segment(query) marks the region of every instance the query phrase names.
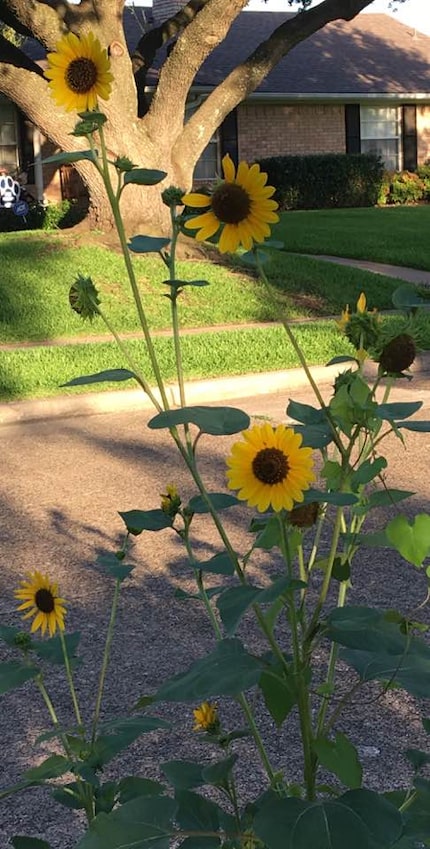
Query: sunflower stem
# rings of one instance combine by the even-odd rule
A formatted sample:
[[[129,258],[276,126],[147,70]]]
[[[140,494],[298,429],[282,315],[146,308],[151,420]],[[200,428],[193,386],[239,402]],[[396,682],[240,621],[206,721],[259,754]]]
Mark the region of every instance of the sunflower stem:
[[[160,412],[164,410],[153,393],[149,385],[144,377],[140,372],[140,368],[136,364],[134,360],[129,353],[127,348],[123,341],[104,313],[99,306],[94,304],[98,313],[108,329],[112,334],[117,344],[135,375],[137,381],[148,396],[156,409]]]
[[[177,289],[175,285],[170,285],[171,296],[170,294],[171,307],[172,325],[174,343],[177,375],[181,406],[185,408],[186,402],[182,361],[177,301],[178,295]],[[172,236],[170,249],[169,270],[169,277],[172,282],[175,281],[176,271],[176,248],[179,232],[176,220],[175,205],[170,210],[172,229]]]
[[[59,633],[63,654],[65,664],[66,674],[68,682],[75,714],[77,722],[79,727],[82,727],[82,722],[79,705],[75,688],[73,678],[72,669],[63,630],[60,629]]]
[[[141,299],[130,255],[121,214],[119,202],[113,189],[109,173],[109,166],[103,129],[100,125],[99,132],[103,166],[101,172],[111,208],[113,214],[127,272],[144,337],[159,392],[162,400],[163,407],[166,411],[170,407],[152,340],[146,315]]]
[[[61,741],[65,753],[72,763],[76,762],[73,753],[70,748],[68,743],[66,734],[60,729],[60,724],[54,706],[43,681],[41,672],[35,680],[44,702],[47,708],[52,722],[55,728],[58,729],[58,736]],[[94,816],[94,808],[92,794],[88,794],[86,787],[80,775],[76,773],[76,781],[79,788],[79,794],[84,807],[88,823],[90,823]]]
[[[307,656],[302,657],[299,634],[298,620],[293,593],[289,593],[287,602],[288,610],[288,617],[291,629],[294,672],[296,685],[297,698],[304,762],[304,777],[306,788],[307,798],[310,802],[315,799],[315,759],[312,748],[312,728],[309,693],[303,673],[307,671],[308,667]],[[289,543],[282,515],[278,512],[277,516],[280,530],[280,547],[290,578],[292,574],[292,567]]]
[[[104,689],[105,681],[110,658],[110,651],[113,638],[118,603],[121,584],[121,580],[117,578],[115,586],[106,638],[100,674],[92,728],[91,745],[94,745],[96,738]]]

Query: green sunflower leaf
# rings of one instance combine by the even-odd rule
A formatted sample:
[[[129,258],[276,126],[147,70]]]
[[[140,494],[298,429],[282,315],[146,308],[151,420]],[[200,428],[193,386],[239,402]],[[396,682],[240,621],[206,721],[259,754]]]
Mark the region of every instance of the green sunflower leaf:
[[[386,528],[386,534],[388,539],[405,559],[417,567],[421,567],[424,561],[430,554],[430,515],[426,514],[422,514],[416,515],[411,521],[405,516],[400,514],[390,521]]]
[[[97,152],[90,150],[82,151],[62,152],[42,160],[42,164],[68,164],[82,160],[87,160],[95,162],[97,158]]]
[[[15,661],[0,664],[0,695],[20,686],[29,680],[37,676],[39,672],[39,668],[31,665],[25,665]]]
[[[32,648],[40,658],[50,663],[57,665],[64,665],[64,655],[60,636],[56,635],[48,639],[38,641],[34,640]],[[64,633],[64,638],[67,648],[67,652],[73,668],[81,660],[75,656],[80,639],[80,632],[74,632],[72,633]]]
[[[148,426],[152,429],[170,428],[180,424],[191,423],[197,426],[202,432],[214,435],[230,435],[248,429],[251,420],[248,415],[240,409],[232,407],[215,407],[193,406],[163,412],[158,414],[149,421]]]
[[[51,845],[46,841],[38,838],[23,836],[16,835],[11,838],[11,842],[14,849],[51,849]]]
[[[130,534],[137,536],[144,531],[158,531],[172,527],[172,517],[160,509],[155,509],[146,511],[142,510],[132,510],[119,513]]]
[[[233,575],[235,570],[234,564],[231,559],[230,555],[226,552],[222,552],[205,561],[198,563],[198,569],[202,571],[217,574]]]
[[[134,183],[134,184],[151,186],[160,183],[167,176],[167,172],[154,169],[139,168],[126,172],[124,178],[124,184]]]
[[[176,789],[180,789],[187,790],[202,786],[206,783],[203,777],[203,766],[193,761],[177,760],[174,760],[160,764],[161,769],[169,782]]]
[[[155,697],[157,701],[203,701],[213,696],[234,695],[255,685],[259,679],[263,667],[259,659],[247,653],[239,639],[227,639],[219,641],[214,651],[205,657],[195,662],[183,673],[177,675],[162,685],[157,692]]]
[[[239,500],[236,496],[226,493],[207,493],[213,507],[217,510],[225,509],[240,504]],[[194,513],[201,514],[209,513],[210,511],[209,507],[203,497],[198,495],[191,498],[187,506],[188,510]]]
[[[110,814],[100,813],[93,819],[87,832],[77,845],[75,849],[168,849],[170,840],[174,832],[173,820],[177,806],[174,800],[166,796],[140,796],[133,799],[114,810]]]
[[[70,770],[71,766],[71,761],[61,755],[54,754],[50,756],[39,765],[39,766],[28,769],[24,774],[24,779],[30,781],[43,781],[61,776]]]
[[[119,792],[119,802],[122,805],[131,800],[143,796],[151,796],[162,795],[165,790],[164,785],[157,781],[150,779],[142,778],[135,776],[129,776],[121,779],[118,784]]]
[[[171,240],[169,238],[138,235],[130,239],[128,246],[130,250],[137,253],[158,252],[169,245]]]
[[[134,373],[127,369],[118,368],[120,369],[111,369],[88,375],[81,376],[73,379],[61,385],[62,387],[84,385],[105,382],[119,382],[133,379],[136,377]]]

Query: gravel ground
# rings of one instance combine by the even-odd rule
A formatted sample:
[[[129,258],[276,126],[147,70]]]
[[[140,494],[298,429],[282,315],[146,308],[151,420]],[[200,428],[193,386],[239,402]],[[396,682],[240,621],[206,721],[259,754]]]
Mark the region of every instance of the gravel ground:
[[[155,508],[167,482],[176,482],[184,499],[195,493],[178,457],[168,449],[168,439],[163,432],[146,430],[147,414],[117,412],[109,415],[38,422],[0,428],[1,473],[0,506],[1,572],[0,617],[3,624],[18,624],[13,589],[26,570],[40,569],[59,581],[62,594],[69,600],[68,631],[81,630],[80,653],[84,661],[76,685],[87,719],[94,701],[98,671],[107,624],[112,585],[95,562],[101,553],[116,551],[123,529],[116,510]],[[123,587],[104,705],[105,718],[121,715],[140,695],[152,692],[162,681],[214,647],[213,634],[200,607],[173,598],[176,587],[188,590],[193,586],[179,539],[169,531],[137,537],[131,556],[136,568]],[[375,701],[375,688],[368,688],[340,723],[360,750],[367,786],[374,788],[402,786],[408,770],[401,753],[407,746],[426,746],[420,723],[420,707],[401,691],[392,691]],[[42,751],[34,745],[37,736],[50,727],[45,709],[31,683],[3,697],[0,724],[3,743],[0,785],[4,787],[18,781],[24,770],[40,762],[54,746],[44,742]],[[391,552],[369,551],[361,555],[354,572],[354,584],[349,602],[411,610],[425,598],[426,578]],[[79,816],[54,803],[46,789],[31,789],[21,796],[9,798],[0,805],[0,847],[6,849],[13,833],[44,837],[54,849],[72,849],[83,829]],[[157,731],[143,737],[111,765],[108,776],[133,773],[158,778],[157,763],[173,758],[218,758],[192,731],[192,705],[167,705],[156,712],[172,720],[174,732]],[[429,511],[428,463],[430,435],[409,434],[407,454],[397,439],[384,452],[390,459],[389,485],[417,492],[407,509],[411,512]],[[292,778],[298,777],[300,764],[295,715],[279,733],[257,699],[255,705],[272,760]],[[224,459],[233,438],[201,440],[202,474],[210,490],[224,487]],[[238,781],[243,798],[252,798],[264,784],[264,775],[250,743],[237,742],[241,763]],[[277,421],[285,419],[285,398],[274,395],[242,400],[236,404],[254,415],[270,415]],[[250,538],[245,529],[252,514],[245,507],[223,513],[235,550],[244,551]],[[202,516],[193,523],[198,557],[208,556],[221,549],[215,532]],[[49,671],[49,686],[55,705],[65,723],[72,719],[62,674]],[[410,400],[420,397],[426,405],[421,417],[429,418],[430,394],[425,378],[417,379],[397,396]],[[239,634],[251,651],[263,647],[251,619],[245,619]],[[265,581],[276,565],[272,558],[261,555],[252,568],[255,579]],[[219,705],[225,727],[237,726],[241,721],[236,707],[221,699]],[[310,400],[305,390],[293,391],[296,400]],[[349,681],[347,669],[341,671],[342,685]],[[382,514],[374,519],[376,526],[385,520]],[[8,653],[0,646],[3,659]]]

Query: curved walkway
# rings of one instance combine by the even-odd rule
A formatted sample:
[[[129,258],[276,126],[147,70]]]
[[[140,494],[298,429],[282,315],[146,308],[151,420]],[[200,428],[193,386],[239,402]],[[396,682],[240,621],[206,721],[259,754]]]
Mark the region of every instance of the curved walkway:
[[[328,255],[302,254],[296,255],[328,262],[355,267],[367,271],[388,276],[419,285],[426,285],[430,286],[430,271],[370,261],[359,259],[354,259]]]

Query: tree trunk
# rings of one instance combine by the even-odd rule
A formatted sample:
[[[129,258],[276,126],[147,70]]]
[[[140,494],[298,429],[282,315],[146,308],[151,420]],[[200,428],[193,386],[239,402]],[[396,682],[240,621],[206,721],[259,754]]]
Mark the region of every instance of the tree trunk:
[[[190,156],[181,155],[179,162],[173,162],[171,149],[167,145],[163,156],[163,149],[156,141],[152,143],[145,130],[145,119],[140,119],[138,126],[131,131],[121,126],[120,119],[113,114],[105,126],[106,142],[110,159],[114,159],[118,156],[127,156],[136,166],[164,171],[168,174],[162,182],[154,186],[129,185],[124,189],[121,200],[121,212],[128,238],[138,233],[150,235],[166,235],[170,229],[170,214],[168,208],[162,203],[161,194],[164,188],[174,185],[186,191],[191,187],[194,162]],[[101,179],[95,167],[89,162],[84,160],[76,163],[76,168],[84,182],[89,194],[89,207],[88,220],[91,227],[103,230],[110,230],[114,223],[110,205]],[[111,175],[112,185],[116,187],[116,171],[112,169]],[[117,138],[121,139],[120,148],[117,142]]]

